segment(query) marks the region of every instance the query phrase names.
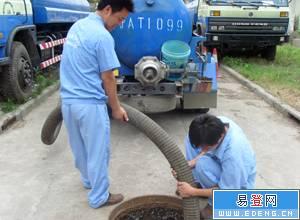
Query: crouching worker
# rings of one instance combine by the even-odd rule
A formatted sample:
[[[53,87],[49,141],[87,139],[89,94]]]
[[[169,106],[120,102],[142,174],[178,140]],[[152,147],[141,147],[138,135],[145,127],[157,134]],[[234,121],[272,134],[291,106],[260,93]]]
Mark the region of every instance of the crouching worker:
[[[200,214],[202,219],[208,219],[212,218],[212,197],[213,189],[253,189],[254,187],[256,172],[256,164],[255,155],[245,135],[240,127],[230,119],[223,117],[217,117],[207,114],[203,114],[194,119],[190,125],[188,136],[185,141],[186,151],[186,155],[189,165],[192,169],[193,176],[196,184],[200,188],[195,188],[185,182],[177,182],[177,191],[181,197],[185,198],[193,196],[208,197],[208,203],[206,207],[202,209]]]

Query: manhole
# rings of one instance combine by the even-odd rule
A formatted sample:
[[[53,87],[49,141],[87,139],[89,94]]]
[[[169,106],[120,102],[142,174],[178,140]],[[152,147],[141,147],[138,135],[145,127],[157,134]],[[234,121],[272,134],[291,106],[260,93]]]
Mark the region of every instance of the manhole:
[[[182,200],[178,198],[170,196],[156,195],[152,195],[150,196],[143,196],[134,198],[123,203],[115,208],[110,215],[109,220],[184,220],[183,211]]]

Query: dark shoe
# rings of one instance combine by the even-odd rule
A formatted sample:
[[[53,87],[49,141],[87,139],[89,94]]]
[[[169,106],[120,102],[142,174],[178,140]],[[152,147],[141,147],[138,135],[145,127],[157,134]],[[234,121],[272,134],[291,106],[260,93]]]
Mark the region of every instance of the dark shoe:
[[[116,204],[121,202],[122,200],[123,202],[124,196],[121,194],[113,194],[109,193],[109,195],[108,199],[104,205],[105,206],[115,205]]]
[[[212,213],[213,215],[212,208],[208,203],[205,208],[203,208],[200,212],[200,218],[201,220],[205,220],[212,219]]]

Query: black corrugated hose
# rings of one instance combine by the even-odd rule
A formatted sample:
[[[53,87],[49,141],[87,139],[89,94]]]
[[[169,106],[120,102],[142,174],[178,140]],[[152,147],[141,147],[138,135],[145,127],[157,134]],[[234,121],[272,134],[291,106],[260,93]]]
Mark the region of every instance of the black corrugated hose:
[[[184,156],[177,145],[163,129],[155,122],[147,116],[141,112],[132,107],[125,104],[121,104],[128,114],[129,119],[129,123],[133,125],[145,134],[159,149],[164,155],[170,164],[172,168],[176,171],[178,180],[181,181],[186,182],[194,186],[193,176],[190,168],[187,163]],[[44,124],[42,129],[41,138],[44,143],[48,145],[52,144],[56,139],[58,135],[61,123],[63,119],[62,119],[60,110],[61,106],[59,104],[50,114],[47,118]],[[191,197],[189,198],[184,198],[183,202],[184,220],[196,220],[200,219],[200,214],[199,197]]]

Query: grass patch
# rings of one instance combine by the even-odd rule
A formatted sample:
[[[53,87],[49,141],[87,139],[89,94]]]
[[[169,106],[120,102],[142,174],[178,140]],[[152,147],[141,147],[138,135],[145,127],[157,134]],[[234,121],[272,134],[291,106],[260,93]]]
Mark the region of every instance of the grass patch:
[[[223,61],[224,64],[231,67],[243,75],[250,80],[258,84],[270,92],[274,95],[281,98],[288,103],[297,108],[300,109],[300,49],[292,46],[288,44],[277,47],[277,51],[276,58],[274,62],[269,62],[263,59],[258,57],[254,58],[241,58],[225,57]]]
[[[0,103],[0,110],[5,113],[11,112],[15,110],[16,110],[19,105],[13,102],[13,101],[9,99],[5,102]]]
[[[44,89],[54,84],[57,80],[58,79],[52,76],[45,76],[40,73],[39,72],[36,76],[35,82],[36,82],[35,86],[33,90],[32,97],[34,98],[38,96]]]

